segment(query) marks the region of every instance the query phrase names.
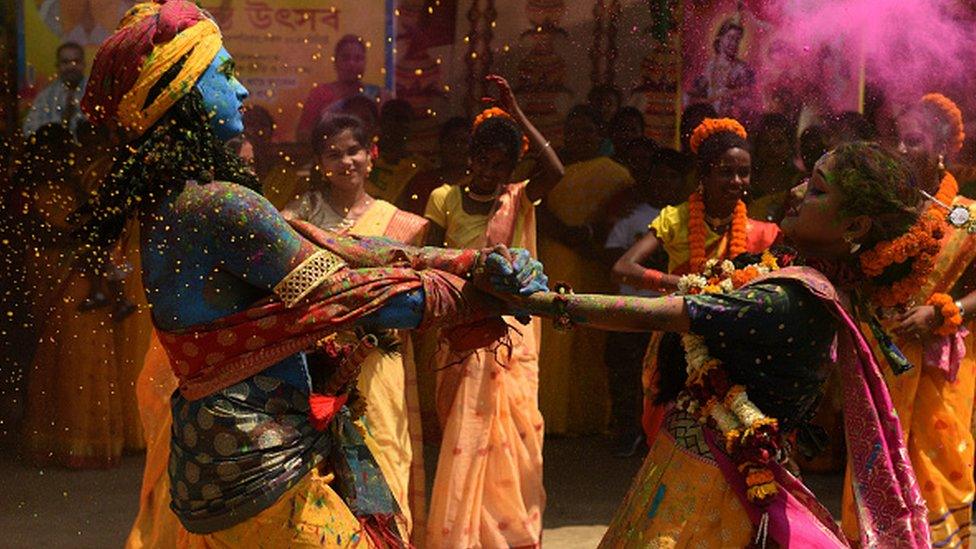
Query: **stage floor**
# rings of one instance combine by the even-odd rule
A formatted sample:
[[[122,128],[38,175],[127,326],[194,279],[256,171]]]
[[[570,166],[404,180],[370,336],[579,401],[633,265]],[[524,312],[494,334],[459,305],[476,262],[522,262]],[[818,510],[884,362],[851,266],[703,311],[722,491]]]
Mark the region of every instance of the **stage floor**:
[[[136,513],[143,466],[143,455],[126,456],[120,468],[103,471],[72,471],[56,468],[37,469],[18,461],[15,456],[5,453],[0,455],[0,546],[8,548],[49,547],[94,548],[120,548],[123,543]],[[603,437],[549,437],[545,444],[545,481],[548,497],[545,519],[544,547],[549,548],[591,548],[597,545],[615,509],[640,465],[640,458],[620,459],[612,457],[608,444]],[[835,475],[807,477],[811,487],[825,498],[828,507],[835,515],[839,507],[841,478]],[[436,458],[436,449],[428,446],[426,454],[431,458]],[[434,475],[428,458],[429,479]]]

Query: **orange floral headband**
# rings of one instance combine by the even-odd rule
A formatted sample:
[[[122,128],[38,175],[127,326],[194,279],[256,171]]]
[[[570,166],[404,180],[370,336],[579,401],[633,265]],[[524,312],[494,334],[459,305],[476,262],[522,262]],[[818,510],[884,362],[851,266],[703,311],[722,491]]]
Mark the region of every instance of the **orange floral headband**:
[[[966,135],[964,129],[964,125],[961,111],[955,102],[944,95],[939,93],[930,93],[922,96],[922,103],[936,108],[950,126],[950,133],[948,145],[950,153],[955,153],[961,150]]]
[[[743,139],[747,139],[747,133],[744,127],[737,120],[730,118],[705,118],[703,122],[696,127],[692,134],[690,141],[690,147],[693,153],[697,154],[700,146],[703,142],[714,135],[727,132],[735,134],[739,136]]]
[[[475,118],[472,125],[472,134],[483,123],[490,118],[497,117],[505,119],[515,123],[514,118],[506,111],[498,107],[491,107],[484,110],[479,114]],[[523,132],[522,141],[522,148],[519,155],[525,155],[529,149],[529,141],[527,135],[526,137]]]

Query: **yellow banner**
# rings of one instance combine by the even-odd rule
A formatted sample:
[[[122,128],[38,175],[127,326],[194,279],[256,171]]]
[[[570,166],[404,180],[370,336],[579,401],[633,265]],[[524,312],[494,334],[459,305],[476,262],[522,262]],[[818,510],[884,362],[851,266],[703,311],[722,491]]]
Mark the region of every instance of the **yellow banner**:
[[[266,108],[276,120],[276,141],[292,141],[303,104],[314,86],[332,82],[337,78],[332,59],[335,43],[346,34],[361,36],[367,52],[363,83],[384,87],[387,70],[387,36],[388,9],[394,3],[383,0],[201,0],[200,5],[212,13],[220,24],[226,48],[236,60],[241,80],[251,93],[250,103]],[[108,36],[132,1],[124,0],[23,0],[23,20],[25,55],[21,94],[25,108],[36,93],[54,79],[56,47],[62,42],[75,41],[85,46],[89,66],[98,44]]]

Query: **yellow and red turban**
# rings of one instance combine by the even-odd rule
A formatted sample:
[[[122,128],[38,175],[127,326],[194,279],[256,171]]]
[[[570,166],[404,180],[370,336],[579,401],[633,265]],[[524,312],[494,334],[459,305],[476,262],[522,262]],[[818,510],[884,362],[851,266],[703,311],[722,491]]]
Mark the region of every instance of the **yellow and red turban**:
[[[135,136],[141,135],[162,117],[177,101],[188,93],[208,67],[222,46],[222,39],[219,28],[208,14],[188,0],[156,0],[137,4],[127,11],[115,32],[99,47],[81,106],[93,123],[114,122]],[[149,93],[165,73],[182,60],[183,64],[176,77],[165,85],[152,102],[146,104]]]

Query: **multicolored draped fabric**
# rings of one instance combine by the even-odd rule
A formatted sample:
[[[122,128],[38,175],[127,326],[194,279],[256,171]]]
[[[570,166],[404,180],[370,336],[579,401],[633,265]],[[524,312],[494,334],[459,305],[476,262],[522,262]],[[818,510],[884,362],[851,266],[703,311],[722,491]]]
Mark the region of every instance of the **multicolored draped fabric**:
[[[416,368],[410,332],[399,332],[400,352],[392,355],[375,349],[362,364],[357,386],[368,404],[363,421],[369,435],[367,440],[401,509],[405,523],[400,526],[404,536],[419,541],[424,540],[426,516],[426,492],[424,479],[422,434]],[[330,207],[327,188],[316,187],[303,193],[287,205],[282,215],[307,221],[323,229],[337,230],[359,236],[382,236],[410,245],[422,245],[429,223],[426,219],[400,210],[384,200],[374,200],[347,232],[343,225],[345,218]]]
[[[344,407],[333,419],[327,431],[318,431],[309,420],[308,389],[296,387],[274,375],[253,376],[208,398],[189,400],[177,397],[173,401],[174,426],[169,465],[172,507],[186,529],[192,533],[205,534],[229,528],[269,507],[315,467],[325,467],[324,472],[335,475],[332,487],[352,513],[367,525],[389,532],[396,532],[395,520],[400,511],[381,471],[348,409]]]
[[[425,310],[422,327],[489,318],[499,306],[459,278],[434,268],[440,267],[459,274],[471,271],[478,252],[407,248],[388,240],[369,240],[331,235],[303,222],[293,223],[312,243],[340,254],[350,267],[328,281],[304,304],[288,309],[271,302],[207,325],[160,335],[171,362],[185,361],[185,367],[176,369],[182,388],[173,398],[174,424],[170,465],[172,506],[186,529],[197,535],[226,530],[273,507],[280,497],[298,497],[294,489],[311,469],[324,467],[332,489],[363,523],[366,534],[398,538],[399,510],[368,447],[345,407],[325,432],[314,429],[308,419],[308,382],[283,371],[290,366],[279,357],[305,337],[312,341],[340,329],[380,307],[387,298],[400,292],[423,287]],[[217,348],[226,351],[224,361],[206,361]],[[262,347],[255,347],[252,337],[261,329]],[[392,263],[395,267],[366,269],[360,266]],[[226,376],[221,367],[245,365]],[[254,372],[235,383],[226,383],[254,368]],[[251,348],[236,345],[240,340],[252,341]],[[182,371],[197,373],[191,380]]]
[[[405,248],[387,240],[366,241],[327,233],[305,222],[293,221],[293,226],[317,246],[330,250],[344,259],[349,267],[322,283],[303,304],[289,309],[279,301],[270,299],[247,310],[206,325],[175,332],[160,332],[160,338],[180,382],[180,391],[187,399],[199,398],[248,378],[266,367],[309,347],[316,341],[378,310],[393,296],[422,288],[425,294],[425,324],[433,324],[453,318],[458,320],[459,306],[469,312],[495,309],[490,298],[474,291],[458,277],[435,268],[440,266],[458,273],[470,272],[477,257],[475,250],[456,251],[417,248],[414,257],[409,257]],[[391,265],[387,267],[365,267],[369,265]],[[432,267],[417,271],[414,267]]]

